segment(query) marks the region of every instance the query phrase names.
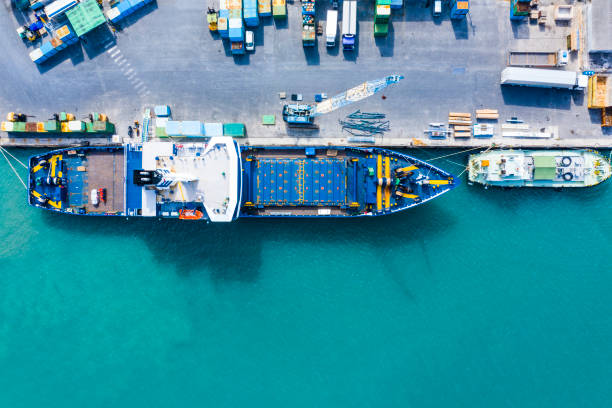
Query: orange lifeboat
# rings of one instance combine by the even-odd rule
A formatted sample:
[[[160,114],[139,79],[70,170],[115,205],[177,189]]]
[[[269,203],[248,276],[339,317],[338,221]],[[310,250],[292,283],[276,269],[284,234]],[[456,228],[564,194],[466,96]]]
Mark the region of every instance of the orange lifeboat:
[[[179,211],[179,219],[188,220],[197,220],[203,218],[203,214],[201,211],[192,209],[183,209]]]

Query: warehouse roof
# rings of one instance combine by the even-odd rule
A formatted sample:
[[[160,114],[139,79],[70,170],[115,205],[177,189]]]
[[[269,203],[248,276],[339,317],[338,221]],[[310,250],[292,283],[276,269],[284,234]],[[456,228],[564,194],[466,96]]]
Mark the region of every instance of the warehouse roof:
[[[588,35],[587,39],[589,52],[595,53],[597,52],[612,53],[612,1],[608,0],[592,0],[589,10],[588,21]]]

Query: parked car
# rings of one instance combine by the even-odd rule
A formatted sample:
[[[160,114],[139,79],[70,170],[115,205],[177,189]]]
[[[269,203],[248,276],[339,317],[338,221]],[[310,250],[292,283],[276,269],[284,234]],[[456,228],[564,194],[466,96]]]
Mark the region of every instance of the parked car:
[[[245,32],[245,47],[247,51],[254,51],[255,47],[254,38],[254,32],[249,30]]]

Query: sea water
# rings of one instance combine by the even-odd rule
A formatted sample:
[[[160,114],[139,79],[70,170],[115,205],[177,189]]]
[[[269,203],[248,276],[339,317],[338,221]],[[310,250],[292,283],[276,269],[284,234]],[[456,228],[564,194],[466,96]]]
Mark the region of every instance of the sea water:
[[[2,161],[0,191],[0,407],[583,407],[612,407],[612,308],[611,303],[612,183],[577,190],[527,189],[505,190],[466,185],[465,174],[459,188],[417,208],[393,216],[342,220],[241,220],[224,226],[190,222],[62,216],[26,206],[26,192]],[[464,154],[433,162],[457,174],[468,157]],[[448,152],[408,152],[425,159]],[[22,160],[35,151],[12,150]]]

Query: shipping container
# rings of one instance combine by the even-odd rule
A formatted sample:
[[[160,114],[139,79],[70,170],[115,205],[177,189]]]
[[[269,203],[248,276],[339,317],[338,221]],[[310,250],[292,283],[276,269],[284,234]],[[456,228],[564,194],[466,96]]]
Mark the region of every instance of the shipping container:
[[[271,0],[259,0],[258,3],[258,11],[260,16],[264,17],[268,17],[272,15],[272,13]]]
[[[14,122],[3,121],[1,124],[0,129],[1,131],[8,132],[12,132],[14,128]]]
[[[86,129],[85,123],[82,121],[73,120],[68,122],[68,129],[72,132],[84,132]]]
[[[33,133],[37,132],[37,122],[28,122],[26,123],[25,124],[25,131],[29,133]]]
[[[61,128],[59,122],[54,120],[49,120],[44,123],[44,130],[47,132],[59,132]]]
[[[234,18],[230,18],[229,23],[229,37],[230,41],[235,42],[244,42],[244,28],[242,19]]]
[[[257,0],[243,0],[243,9],[245,24],[249,27],[256,27],[259,23],[259,17],[258,13]]]
[[[224,136],[235,137],[245,137],[245,125],[241,123],[225,123],[227,124],[223,124],[223,134]]]
[[[204,134],[208,137],[223,136],[223,124],[221,123],[204,123]]]

